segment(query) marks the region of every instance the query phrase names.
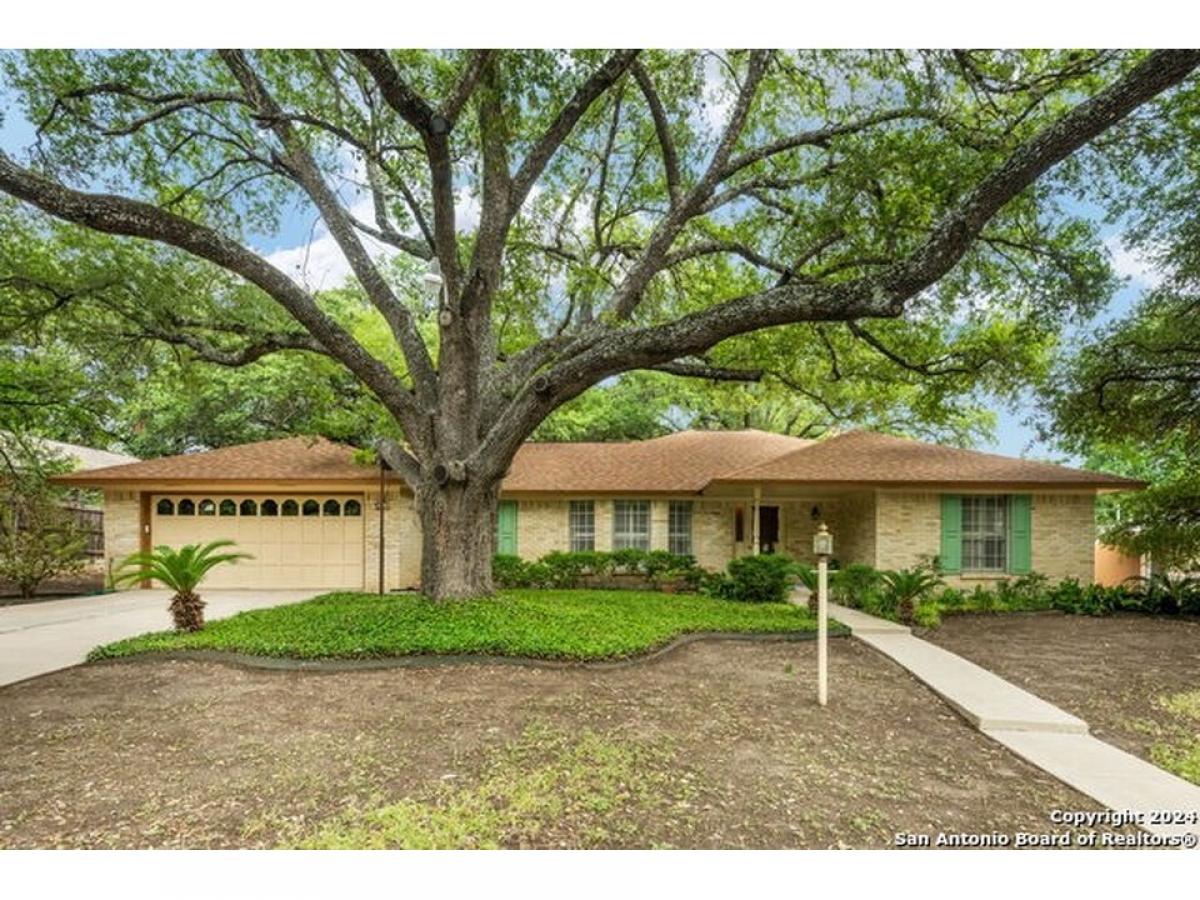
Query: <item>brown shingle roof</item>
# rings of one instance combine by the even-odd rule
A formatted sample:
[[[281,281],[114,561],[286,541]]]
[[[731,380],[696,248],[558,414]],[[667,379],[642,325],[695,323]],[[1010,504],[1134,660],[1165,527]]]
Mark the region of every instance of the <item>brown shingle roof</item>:
[[[508,492],[696,492],[701,490],[718,474],[765,461],[807,446],[812,441],[761,431],[683,431],[644,441],[601,443],[527,443],[518,452],[501,488]]]
[[[502,486],[503,491],[541,493],[699,492],[711,483],[784,482],[884,485],[923,484],[987,486],[995,484],[1092,488],[1135,488],[1143,483],[1105,474],[935,445],[868,432],[851,432],[816,442],[760,431],[684,431],[645,441],[602,443],[528,443],[520,449]],[[319,438],[298,437],[260,442],[73,473],[54,479],[68,484],[98,486],[144,482],[216,482],[279,481],[372,482],[378,470],[354,463],[354,449]]]
[[[354,448],[329,441],[323,438],[293,437],[233,446],[202,452],[165,457],[69,474],[54,480],[63,482],[101,485],[105,484],[144,481],[247,481],[270,480],[361,481],[372,479],[375,469],[356,464],[353,460]]]
[[[714,481],[743,482],[861,483],[875,485],[911,484],[981,486],[994,484],[1094,488],[1142,488],[1145,483],[1103,473],[1075,469],[1063,466],[931,444],[909,439],[865,431],[854,431],[832,437],[783,456],[716,477]]]

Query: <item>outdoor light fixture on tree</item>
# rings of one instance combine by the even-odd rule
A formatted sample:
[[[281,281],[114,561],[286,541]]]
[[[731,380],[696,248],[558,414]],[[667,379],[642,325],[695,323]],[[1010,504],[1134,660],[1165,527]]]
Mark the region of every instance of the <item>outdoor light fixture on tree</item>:
[[[825,524],[821,523],[813,538],[813,549],[818,561],[818,703],[822,706],[827,705],[828,693],[828,652],[827,648],[828,628],[828,561],[833,552],[833,539]]]
[[[165,343],[220,366],[247,366],[273,353],[309,353],[340,363],[391,420],[377,430],[376,449],[410,488],[421,527],[421,587],[434,600],[489,594],[499,488],[519,448],[549,415],[593,386],[638,369],[715,381],[754,382],[765,377],[759,354],[724,356],[732,339],[784,325],[809,331],[806,347],[846,341],[923,375],[974,370],[975,340],[956,345],[957,314],[982,285],[1063,285],[1041,292],[1058,304],[1105,281],[1090,268],[1097,242],[1037,184],[1050,171],[1073,185],[1088,175],[1068,158],[1115,127],[1097,153],[1124,146],[1123,120],[1189,77],[1200,62],[1200,50],[1119,51],[487,50],[225,50],[210,51],[105,50],[1,55],[0,68],[10,95],[37,127],[36,147],[0,155],[1,215],[15,233],[0,264],[0,286],[51,316],[85,307],[91,331]],[[280,232],[297,208],[317,217],[351,270],[352,312],[252,244],[253,235]],[[119,277],[99,278],[71,264],[46,268],[25,250],[61,239],[64,259],[110,264]],[[195,268],[200,286],[183,308],[177,292],[156,290],[154,278],[169,265]],[[906,354],[886,334],[910,323],[921,341]],[[784,382],[811,393],[818,376],[805,374]],[[366,242],[383,245],[401,264],[390,266]],[[425,321],[421,292],[437,306],[436,321]],[[32,213],[34,208],[80,230],[75,234]],[[84,238],[100,247],[99,255],[79,252]]]

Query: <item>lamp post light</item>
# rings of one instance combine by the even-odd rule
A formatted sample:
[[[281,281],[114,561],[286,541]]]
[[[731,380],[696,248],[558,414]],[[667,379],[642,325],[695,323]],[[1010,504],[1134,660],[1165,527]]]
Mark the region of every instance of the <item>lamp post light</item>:
[[[833,551],[833,538],[823,521],[814,536],[813,549],[818,561],[818,703],[823,707],[827,705],[828,695],[828,561]]]
[[[440,262],[435,256],[429,263],[428,268],[422,277],[422,289],[427,301],[435,306],[438,310],[440,316],[443,297],[444,280],[441,270]]]

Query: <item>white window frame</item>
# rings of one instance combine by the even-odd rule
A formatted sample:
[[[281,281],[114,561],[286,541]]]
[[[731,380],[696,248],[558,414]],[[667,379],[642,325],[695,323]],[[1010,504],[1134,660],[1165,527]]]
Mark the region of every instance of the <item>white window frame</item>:
[[[595,524],[595,503],[591,500],[570,500],[568,507],[568,549],[572,552],[586,552],[595,550],[596,529]]]
[[[669,552],[681,555],[693,555],[694,551],[693,533],[694,513],[694,501],[681,501],[671,500],[668,507],[668,548]]]
[[[968,495],[961,496],[961,567],[963,572],[992,573],[1004,573],[1008,569],[1010,510],[1008,495]]]
[[[649,550],[651,546],[651,505],[649,500],[613,500],[613,550],[632,549]]]

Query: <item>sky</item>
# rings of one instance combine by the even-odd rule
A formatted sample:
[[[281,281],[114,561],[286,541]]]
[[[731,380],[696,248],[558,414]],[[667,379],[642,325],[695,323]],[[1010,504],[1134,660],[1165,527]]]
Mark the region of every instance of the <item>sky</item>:
[[[349,265],[313,210],[299,208],[285,218],[276,234],[254,236],[252,245],[272,263],[314,290],[339,286],[350,273]],[[1091,320],[1069,333],[1068,337],[1084,337],[1105,323],[1123,315],[1146,289],[1153,287],[1160,277],[1153,267],[1123,246],[1119,232],[1111,226],[1101,230],[1116,273],[1127,280],[1125,286],[1116,293],[1107,307]],[[1077,462],[1039,440],[1030,420],[1034,412],[1031,396],[1012,409],[996,401],[989,404],[998,417],[994,439],[979,444],[978,449],[1014,456],[1027,456]],[[34,141],[34,129],[0,88],[0,149],[17,157]],[[457,209],[460,230],[470,230],[477,222],[478,211],[473,202],[464,197],[460,199]],[[370,198],[365,193],[359,198],[349,197],[343,187],[343,199],[360,218],[371,221]],[[722,102],[714,97],[703,112],[705,116],[720,117]],[[383,254],[390,251],[368,237],[363,241],[374,254]],[[1064,203],[1073,212],[1088,216],[1088,211]]]

